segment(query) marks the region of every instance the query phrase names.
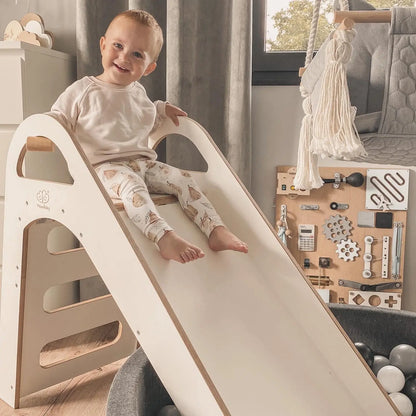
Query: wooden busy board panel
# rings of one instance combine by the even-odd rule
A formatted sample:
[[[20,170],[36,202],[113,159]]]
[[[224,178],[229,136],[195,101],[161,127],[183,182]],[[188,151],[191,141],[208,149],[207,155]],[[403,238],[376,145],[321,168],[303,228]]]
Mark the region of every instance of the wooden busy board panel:
[[[346,303],[396,309],[400,309],[403,280],[405,236],[406,229],[409,171],[405,169],[379,169],[327,167],[320,168],[320,175],[326,182],[331,180],[335,183],[325,183],[321,188],[308,191],[296,191],[293,186],[293,179],[297,169],[293,167],[283,166],[277,168],[276,209],[276,230],[312,283],[319,291],[326,301],[334,303]]]

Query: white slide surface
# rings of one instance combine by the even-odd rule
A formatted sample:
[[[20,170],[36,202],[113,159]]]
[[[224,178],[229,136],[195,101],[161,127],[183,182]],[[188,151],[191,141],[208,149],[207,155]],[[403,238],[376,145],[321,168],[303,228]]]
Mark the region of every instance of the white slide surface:
[[[213,252],[208,248],[206,238],[185,215],[177,203],[158,207],[161,214],[185,238],[200,246],[206,254],[204,258],[184,265],[162,259],[155,245],[143,237],[123,212],[116,211],[78,145],[56,121],[44,115],[35,115],[24,121],[17,131],[10,150],[9,161],[18,161],[27,136],[45,136],[54,142],[66,159],[74,184],[70,185],[28,179],[19,174],[12,162],[8,162],[5,236],[10,235],[17,229],[22,229],[38,218],[51,218],[62,223],[78,237],[161,379],[183,416],[323,415],[352,416],[387,416],[399,414],[347,337],[286,250],[280,243],[275,232],[218,150],[207,132],[193,120],[182,117],[178,128],[168,121],[154,134],[154,141],[173,133],[188,137],[198,148],[208,165],[208,172],[195,172],[195,178],[230,229],[249,245],[249,253]],[[5,252],[5,277],[21,262],[20,239],[15,248]],[[8,335],[7,354],[12,355],[17,343],[14,324],[2,322],[2,336]],[[3,364],[4,390],[13,384],[14,364]],[[49,194],[48,210],[31,203],[41,188]],[[13,312],[12,306],[2,305],[2,315]]]

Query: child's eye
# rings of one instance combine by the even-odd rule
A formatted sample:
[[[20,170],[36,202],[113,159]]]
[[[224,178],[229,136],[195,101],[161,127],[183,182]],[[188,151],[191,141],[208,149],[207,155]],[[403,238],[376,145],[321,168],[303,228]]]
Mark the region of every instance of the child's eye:
[[[133,55],[135,58],[142,58],[142,54],[139,52],[134,52]]]
[[[114,47],[118,49],[122,49],[122,45],[119,43],[116,42],[112,45],[114,45]]]

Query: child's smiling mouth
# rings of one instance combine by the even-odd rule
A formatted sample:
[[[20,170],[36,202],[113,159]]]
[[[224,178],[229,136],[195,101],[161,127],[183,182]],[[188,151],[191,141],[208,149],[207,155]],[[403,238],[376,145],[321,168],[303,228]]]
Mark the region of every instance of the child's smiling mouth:
[[[113,64],[116,68],[118,71],[119,69],[119,71],[124,73],[129,72],[129,70],[121,66],[114,62]]]

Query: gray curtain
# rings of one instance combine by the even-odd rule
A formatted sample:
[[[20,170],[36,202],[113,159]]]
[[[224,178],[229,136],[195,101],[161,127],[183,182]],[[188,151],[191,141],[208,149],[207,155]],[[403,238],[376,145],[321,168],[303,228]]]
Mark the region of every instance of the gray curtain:
[[[142,81],[151,99],[166,99],[184,109],[193,118],[199,122],[208,130],[219,147],[245,184],[250,188],[251,170],[251,16],[252,0],[77,0],[77,26],[76,30],[78,73],[79,78],[85,75],[95,75],[101,73],[101,61],[99,49],[99,38],[103,35],[110,20],[118,13],[129,8],[142,8],[153,14],[159,22],[165,34],[165,46],[159,60],[157,70]],[[168,163],[186,168],[197,169],[201,167],[201,163],[187,141],[168,141],[166,158]]]
[[[227,159],[248,188],[250,187],[251,169],[251,0],[168,0],[167,19],[167,99],[183,108],[194,119],[203,125],[209,132]],[[195,154],[185,142],[167,142],[167,161],[172,164],[190,168],[197,168],[193,162],[196,158]]]

